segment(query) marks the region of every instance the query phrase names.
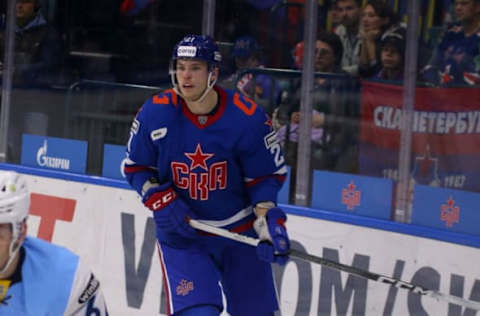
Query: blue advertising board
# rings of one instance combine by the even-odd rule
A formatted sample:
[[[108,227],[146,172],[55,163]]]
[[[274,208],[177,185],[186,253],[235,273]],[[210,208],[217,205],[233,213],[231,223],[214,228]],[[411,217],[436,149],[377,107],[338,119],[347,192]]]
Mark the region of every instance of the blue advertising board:
[[[388,179],[333,172],[315,170],[313,177],[312,208],[367,216],[384,219],[390,219],[391,215],[392,192],[393,186],[392,180]]]
[[[103,161],[102,176],[109,178],[120,179],[125,179],[122,169],[123,169],[123,161],[126,157],[126,146],[118,145],[104,144],[104,154]]]
[[[37,167],[84,174],[86,170],[87,154],[87,149],[88,143],[84,141],[41,136],[26,134],[22,134],[22,143],[21,164],[28,166]]]
[[[472,192],[416,184],[414,190],[412,210],[412,219],[410,223],[424,226],[443,229],[454,232],[467,233],[480,236],[480,213],[477,208],[480,203],[480,194]]]

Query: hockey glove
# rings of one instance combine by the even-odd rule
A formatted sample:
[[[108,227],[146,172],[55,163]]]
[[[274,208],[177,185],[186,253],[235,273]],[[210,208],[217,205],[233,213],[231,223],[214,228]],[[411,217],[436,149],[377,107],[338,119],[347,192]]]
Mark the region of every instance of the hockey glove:
[[[198,236],[196,230],[189,225],[186,218],[198,218],[187,205],[172,188],[170,183],[160,185],[150,188],[144,195],[142,200],[145,206],[152,210],[157,230],[157,238],[162,241],[165,241],[175,246],[174,244],[179,244],[186,239],[193,239]]]
[[[258,216],[254,223],[254,227],[259,237],[260,241],[257,247],[257,255],[261,260],[280,264],[283,265],[289,260],[288,254],[290,247],[290,241],[284,224],[286,220],[286,215],[278,206],[273,208],[269,209],[265,216]]]

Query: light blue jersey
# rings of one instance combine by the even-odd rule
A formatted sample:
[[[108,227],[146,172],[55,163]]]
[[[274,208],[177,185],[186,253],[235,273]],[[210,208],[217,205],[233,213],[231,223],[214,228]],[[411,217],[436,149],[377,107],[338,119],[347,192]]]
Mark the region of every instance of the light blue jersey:
[[[27,237],[23,244],[25,256],[21,269],[21,281],[13,283],[9,288],[0,307],[0,315],[30,316],[85,315],[108,315],[99,282],[83,263],[77,255],[63,247],[57,246],[39,239],[31,237]]]

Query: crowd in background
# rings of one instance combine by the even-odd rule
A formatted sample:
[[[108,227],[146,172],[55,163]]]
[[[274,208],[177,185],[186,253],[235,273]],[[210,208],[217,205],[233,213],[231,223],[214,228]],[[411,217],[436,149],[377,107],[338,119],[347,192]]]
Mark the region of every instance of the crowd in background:
[[[316,77],[312,94],[312,131],[311,136],[312,168],[317,169],[356,173],[358,169],[358,143],[360,112],[360,89],[362,80],[373,80],[400,86],[403,82],[406,51],[406,18],[394,10],[389,1],[381,0],[336,0],[328,3],[327,23],[319,23],[314,59]],[[417,79],[419,85],[438,87],[461,86],[474,86],[479,83],[480,65],[480,0],[456,0],[449,3],[442,3],[448,10],[442,13],[443,24],[426,31],[430,40],[419,37],[418,66]],[[265,108],[273,117],[285,150],[287,160],[294,169],[297,151],[300,98],[300,80],[289,80],[287,84],[280,79],[281,92],[277,92],[265,74],[254,76],[244,73],[236,79],[237,90],[265,105],[265,93],[270,97]],[[243,43],[244,36],[234,43],[233,54],[237,62],[236,50],[248,48],[253,59],[263,61],[250,64],[249,69],[270,66],[261,53],[268,51],[252,37],[247,48]],[[304,43],[300,39],[291,49],[292,59],[290,69],[302,70]],[[256,86],[245,90],[253,81]],[[439,27],[443,31],[434,33]]]
[[[18,0],[16,6],[14,70],[14,86],[69,86],[82,79],[165,87],[169,86],[168,66],[171,46],[186,34],[201,31],[203,1],[119,0],[73,1]],[[357,164],[360,105],[359,91],[363,80],[374,80],[398,85],[403,83],[406,48],[406,1],[372,0],[319,0],[317,39],[315,46],[315,76],[312,107],[312,168],[355,173],[358,168]],[[232,1],[216,1],[215,36],[224,56],[219,84],[228,88],[232,88],[253,99],[271,115],[281,138],[289,164],[295,165],[300,117],[300,88],[304,51],[303,32],[305,13],[305,1],[299,0],[282,1],[276,0],[236,0]],[[419,1],[423,19],[418,38],[418,84],[437,87],[448,86],[474,86],[480,83],[480,0]],[[2,16],[3,31],[0,35],[0,57],[4,61],[5,43],[5,15]],[[271,68],[297,70],[297,75],[286,77]],[[0,9],[6,11],[4,2]]]
[[[74,81],[80,78],[107,80],[121,82],[155,84],[163,81],[168,65],[169,55],[168,48],[186,33],[197,33],[201,26],[202,1],[180,1],[174,6],[168,1],[152,0],[84,1],[80,3],[72,1],[18,0],[16,11],[16,68],[26,76],[24,69],[37,74],[28,76],[29,83],[42,82],[52,83],[52,73],[71,76],[64,80]],[[256,67],[301,69],[303,54],[304,0],[291,0],[287,1],[269,0],[258,1],[236,0],[227,2],[217,1],[214,39],[219,41],[225,56],[222,68],[224,77],[229,77],[239,69]],[[406,25],[405,4],[387,0],[319,0],[318,33],[336,34],[342,43],[341,69],[350,75],[362,78],[401,81],[406,47]],[[419,80],[433,84],[476,84],[478,45],[478,2],[474,0],[439,0],[435,1],[420,1],[422,15],[434,5],[434,12],[419,32]],[[49,78],[37,78],[39,71],[50,74]],[[4,51],[4,31],[0,40],[2,58]],[[238,50],[238,43],[248,43],[252,45]],[[246,54],[253,54],[255,61],[247,59]],[[5,12],[1,21],[5,30]],[[0,9],[6,12],[5,2]]]

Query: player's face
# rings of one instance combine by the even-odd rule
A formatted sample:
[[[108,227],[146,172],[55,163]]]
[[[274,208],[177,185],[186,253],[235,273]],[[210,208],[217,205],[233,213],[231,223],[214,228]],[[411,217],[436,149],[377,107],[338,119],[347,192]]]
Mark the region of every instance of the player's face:
[[[2,269],[5,265],[9,258],[9,249],[10,243],[12,239],[12,233],[11,224],[7,223],[1,223],[0,226],[0,269]]]
[[[480,6],[480,4],[474,0],[456,0],[454,6],[455,11],[455,15],[458,21],[462,22],[466,22],[471,21],[474,17],[474,16],[479,14]]]
[[[337,12],[340,23],[347,27],[355,26],[359,21],[360,14],[361,10],[356,1],[354,0],[341,0],[337,2]]]
[[[185,100],[189,101],[193,101],[200,98],[207,86],[208,74],[208,70],[207,63],[203,61],[199,60],[191,59],[178,59],[176,67],[176,74],[180,91],[185,99]]]
[[[13,235],[11,223],[0,223],[0,269],[3,269],[10,258],[9,249],[12,242]],[[20,235],[17,240],[13,241],[13,245],[16,250],[19,246],[22,245],[26,237],[27,229],[27,225],[25,220],[21,225],[20,229],[21,231]],[[15,269],[18,264],[19,252],[17,252],[15,257],[7,270],[4,275],[0,275],[0,279],[4,278],[9,276],[9,274],[13,273]]]

